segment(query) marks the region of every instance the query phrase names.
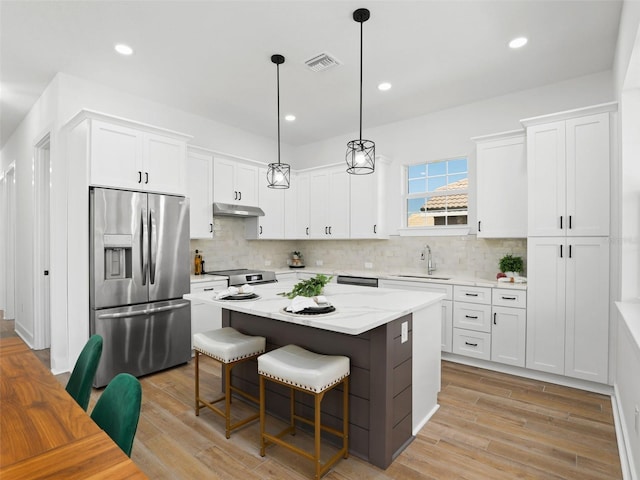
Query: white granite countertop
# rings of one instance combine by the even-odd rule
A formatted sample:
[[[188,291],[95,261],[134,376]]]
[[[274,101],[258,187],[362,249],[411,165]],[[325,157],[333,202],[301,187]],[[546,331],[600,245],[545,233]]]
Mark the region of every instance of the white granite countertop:
[[[635,340],[636,346],[640,351],[640,302],[616,302],[616,305],[620,313],[630,332],[632,337]]]
[[[313,316],[288,313],[282,310],[292,302],[278,293],[291,291],[297,281],[284,282],[256,285],[254,292],[260,295],[260,299],[239,301],[215,300],[215,292],[225,289],[217,289],[213,292],[186,294],[183,298],[217,304],[227,309],[277,320],[353,335],[358,335],[442,300],[444,295],[435,293],[364,287],[347,285],[329,284],[325,286],[323,294],[332,305],[336,307],[336,312]]]
[[[227,281],[227,277],[225,276],[221,276],[208,274],[202,275],[192,275],[194,274],[190,275],[190,283],[196,283],[214,281]]]
[[[447,273],[428,275],[424,273],[400,272],[391,273],[372,270],[337,270],[320,267],[309,267],[302,269],[278,269],[275,273],[301,272],[313,274],[318,274],[331,275],[335,276],[342,275],[394,280],[462,285],[467,286],[503,288],[511,288],[519,290],[527,290],[527,283],[521,283],[499,282],[495,280],[478,278],[468,274],[445,274]]]

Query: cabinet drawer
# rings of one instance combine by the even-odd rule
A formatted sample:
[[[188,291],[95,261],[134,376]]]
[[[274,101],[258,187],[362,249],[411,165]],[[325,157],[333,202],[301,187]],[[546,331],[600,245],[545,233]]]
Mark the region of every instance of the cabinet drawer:
[[[221,280],[223,281],[198,282],[191,283],[190,288],[190,293],[197,293],[218,291],[223,290],[227,288],[227,281]]]
[[[491,305],[486,305],[474,304],[463,302],[454,302],[453,327],[490,333],[491,331]]]
[[[499,306],[521,308],[526,308],[526,290],[521,290],[494,288],[492,292],[492,304],[495,306]]]
[[[455,328],[453,330],[453,353],[482,359],[486,360],[490,360],[491,350],[491,335],[487,333],[478,332]]]
[[[455,285],[453,291],[454,297],[454,301],[458,301],[491,305],[491,287],[481,287],[465,286]]]

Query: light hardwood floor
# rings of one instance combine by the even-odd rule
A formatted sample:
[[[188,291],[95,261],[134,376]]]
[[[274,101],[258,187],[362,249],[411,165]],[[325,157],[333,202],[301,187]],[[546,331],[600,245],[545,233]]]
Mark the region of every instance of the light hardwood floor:
[[[388,479],[419,479],[423,480],[464,479],[470,480],[503,479],[622,479],[609,397],[550,384],[447,362],[442,363],[442,390],[439,396],[440,409],[405,450],[387,470],[381,470],[354,457],[339,462],[324,478],[333,480]],[[151,479],[307,479],[313,474],[310,462],[278,447],[270,447],[263,459],[258,453],[258,424],[254,423],[233,433],[229,440],[225,439],[223,420],[206,409],[196,418],[193,409],[193,364],[189,364],[142,378],[143,406],[131,457]],[[219,364],[201,356],[201,389],[212,397],[221,389]],[[245,403],[234,401],[235,412],[241,415],[249,411]],[[302,432],[294,438],[302,445],[310,445],[310,439]],[[94,390],[89,412],[102,392]],[[270,428],[277,429],[277,421],[270,419]],[[65,384],[67,375],[61,375],[59,380]]]

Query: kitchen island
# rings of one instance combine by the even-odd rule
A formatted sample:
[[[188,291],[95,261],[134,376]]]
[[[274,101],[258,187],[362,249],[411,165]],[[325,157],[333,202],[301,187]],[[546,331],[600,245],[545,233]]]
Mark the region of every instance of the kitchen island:
[[[381,468],[387,468],[396,456],[413,440],[414,436],[437,409],[437,396],[440,386],[441,294],[330,284],[325,287],[324,296],[336,308],[335,312],[313,316],[287,313],[284,309],[291,301],[277,294],[292,290],[294,282],[281,282],[254,286],[259,298],[241,301],[217,300],[212,292],[184,295],[186,299],[216,303],[223,307],[222,326],[231,326],[246,334],[266,336],[268,351],[291,343],[322,354],[349,356],[351,363],[350,403],[350,452]],[[257,362],[247,362],[233,369],[233,383],[257,395]],[[267,408],[275,415],[285,419],[288,414],[288,390],[279,385],[269,386]],[[323,400],[323,422],[335,428],[341,423],[340,392],[333,389]],[[298,398],[297,412],[308,415],[307,398]]]

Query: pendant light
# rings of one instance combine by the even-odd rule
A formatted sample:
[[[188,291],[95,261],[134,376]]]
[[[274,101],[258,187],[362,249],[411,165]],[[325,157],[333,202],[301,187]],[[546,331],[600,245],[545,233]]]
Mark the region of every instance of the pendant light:
[[[347,171],[350,174],[360,175],[373,173],[375,166],[375,143],[370,140],[362,140],[362,82],[363,76],[362,71],[363,59],[363,23],[367,21],[370,17],[369,9],[361,8],[353,11],[353,19],[360,24],[360,122],[359,139],[348,142],[346,155]]]
[[[277,131],[278,141],[278,163],[269,163],[267,171],[268,188],[281,189],[287,189],[290,185],[290,165],[286,164],[280,162],[280,105],[279,82],[279,65],[285,62],[285,57],[275,53],[271,58],[272,63],[276,64],[277,74],[277,123],[278,127]]]

